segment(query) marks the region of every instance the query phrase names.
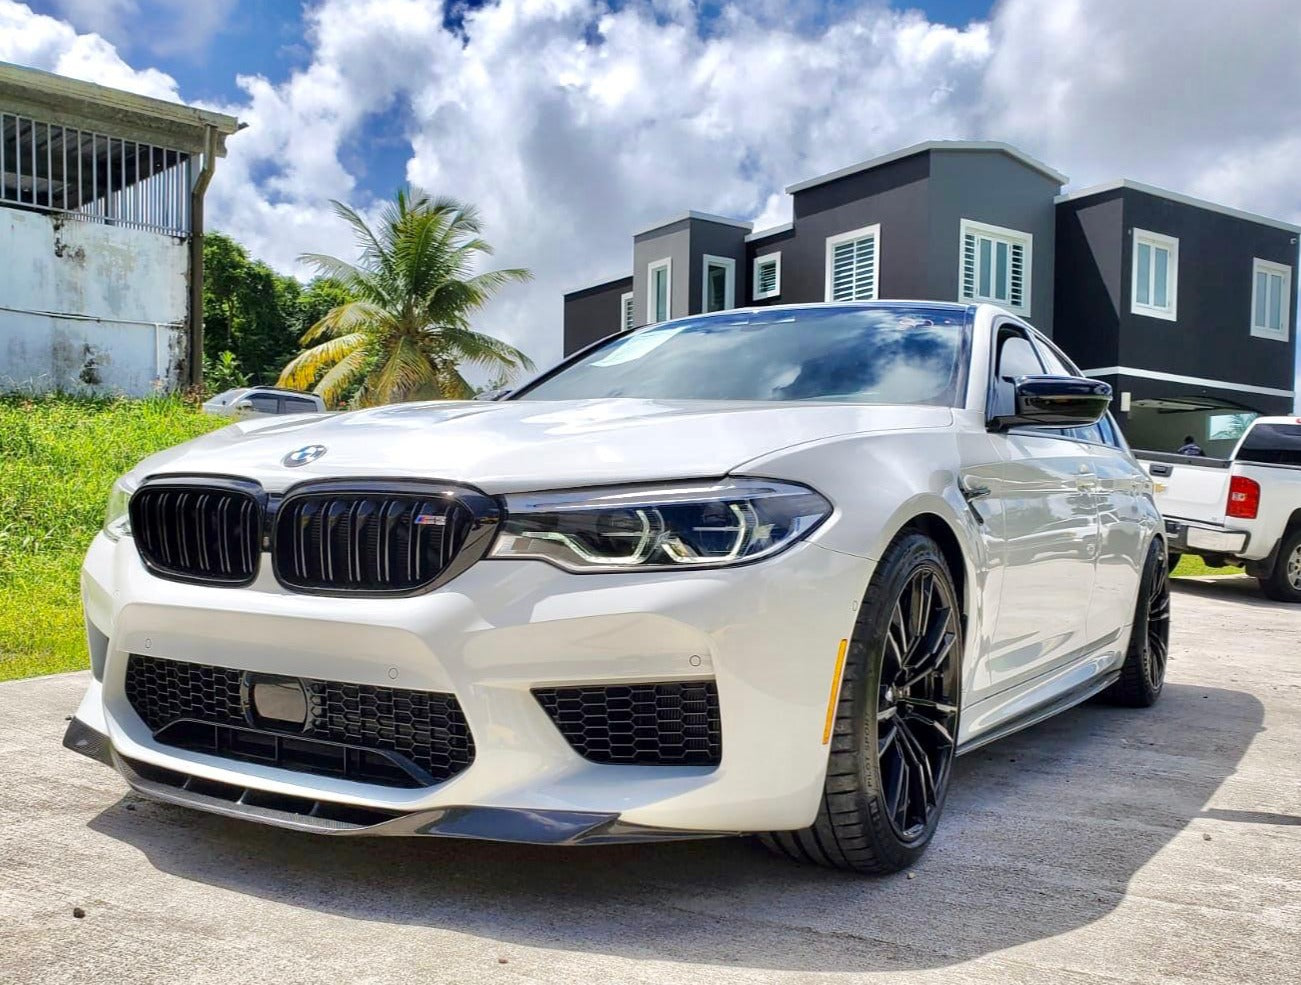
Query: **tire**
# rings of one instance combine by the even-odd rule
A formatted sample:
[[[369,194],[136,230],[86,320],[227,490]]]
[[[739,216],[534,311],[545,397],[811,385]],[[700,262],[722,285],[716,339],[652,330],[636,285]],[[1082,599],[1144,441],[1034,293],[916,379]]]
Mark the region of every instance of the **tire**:
[[[1116,704],[1129,707],[1149,707],[1157,701],[1163,688],[1169,649],[1170,594],[1166,553],[1163,545],[1155,540],[1149,550],[1140,582],[1131,637],[1120,677],[1105,693],[1106,697]]]
[[[861,605],[849,642],[835,713],[824,792],[812,827],[760,836],[768,847],[793,859],[868,874],[887,874],[911,866],[928,846],[940,818],[951,775],[958,721],[962,618],[952,577],[937,544],[924,534],[908,531],[896,539],[884,554]]]
[[[1266,597],[1276,601],[1291,603],[1301,603],[1301,527],[1295,527],[1285,534],[1272,571],[1268,577],[1259,579],[1261,590]]]

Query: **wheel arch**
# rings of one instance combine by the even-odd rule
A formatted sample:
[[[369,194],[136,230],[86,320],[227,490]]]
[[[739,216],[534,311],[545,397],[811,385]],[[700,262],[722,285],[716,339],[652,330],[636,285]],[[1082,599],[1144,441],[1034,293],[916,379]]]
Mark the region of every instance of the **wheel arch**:
[[[907,520],[896,534],[896,538],[904,533],[915,530],[931,538],[939,547],[953,578],[960,603],[962,617],[965,623],[971,607],[971,600],[968,594],[969,575],[967,570],[968,560],[957,533],[941,515],[931,512],[922,512]]]

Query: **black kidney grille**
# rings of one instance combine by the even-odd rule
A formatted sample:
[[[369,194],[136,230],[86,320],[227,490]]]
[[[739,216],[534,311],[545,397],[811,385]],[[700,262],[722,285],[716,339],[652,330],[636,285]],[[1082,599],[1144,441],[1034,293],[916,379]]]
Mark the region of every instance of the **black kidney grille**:
[[[261,549],[262,509],[254,496],[241,490],[195,485],[168,484],[155,487],[145,485],[132,496],[129,507],[132,533],[141,556],[152,570],[166,577],[230,584],[245,584],[255,577]]]
[[[246,671],[133,654],[128,659],[125,688],[128,701],[160,743],[237,760],[260,762],[295,771],[334,776],[388,786],[425,786],[451,778],[469,766],[474,758],[474,742],[459,701],[451,694],[300,678],[308,703],[307,719],[301,730],[258,727],[245,713],[242,695]]]
[[[292,495],[283,502],[277,513],[273,552],[276,575],[288,588],[348,592],[397,593],[416,591],[432,583],[446,569],[463,545],[476,520],[472,511],[450,496],[433,496],[410,493],[370,493],[322,492]]]
[[[721,723],[716,682],[693,681],[543,688],[533,689],[533,694],[572,747],[584,758],[598,763],[716,765],[721,759]]]

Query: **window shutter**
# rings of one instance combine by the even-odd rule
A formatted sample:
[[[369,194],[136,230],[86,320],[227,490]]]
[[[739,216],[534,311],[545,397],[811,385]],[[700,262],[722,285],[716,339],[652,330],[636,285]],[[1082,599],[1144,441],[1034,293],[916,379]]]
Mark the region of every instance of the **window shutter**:
[[[973,300],[976,296],[977,262],[977,237],[971,233],[965,233],[963,237],[963,250],[961,296],[962,300]]]
[[[635,319],[634,296],[630,293],[622,296],[622,330],[627,331],[634,327]]]
[[[836,301],[873,300],[876,295],[875,272],[876,244],[874,235],[835,245],[832,256],[833,271],[832,282],[832,299]]]
[[[776,288],[777,265],[775,260],[760,261],[757,289],[757,294],[763,298],[774,293]]]
[[[1024,307],[1024,271],[1025,249],[1023,244],[1017,243],[1011,243],[1011,264],[1010,275],[1009,304],[1013,307],[1020,308]]]

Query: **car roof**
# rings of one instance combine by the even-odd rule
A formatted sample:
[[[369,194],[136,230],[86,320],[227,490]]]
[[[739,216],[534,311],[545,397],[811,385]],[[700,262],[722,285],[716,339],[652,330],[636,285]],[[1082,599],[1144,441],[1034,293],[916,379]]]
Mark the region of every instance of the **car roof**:
[[[301,397],[311,399],[320,399],[318,396],[309,392],[272,386],[255,385],[246,389],[246,393],[267,393],[281,395]]]

